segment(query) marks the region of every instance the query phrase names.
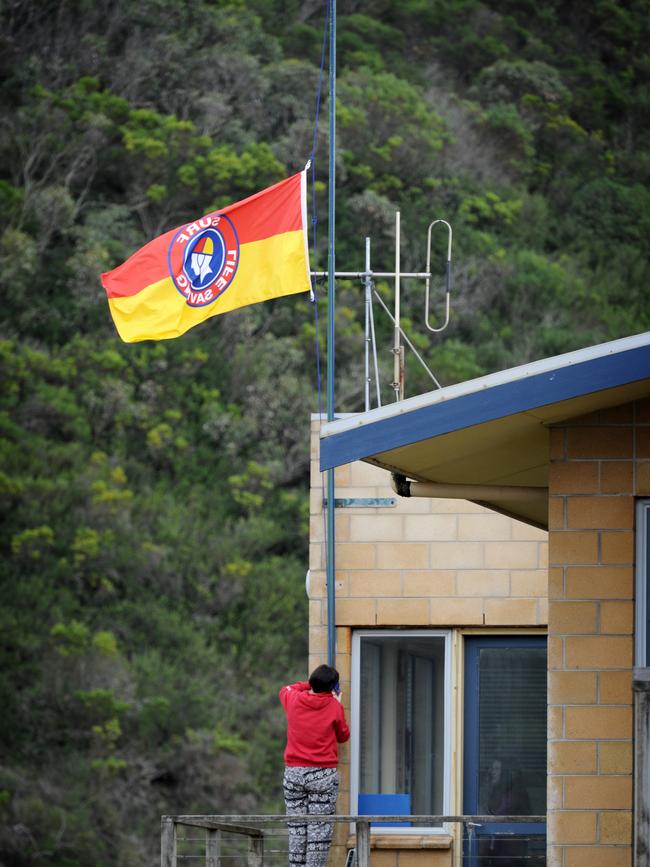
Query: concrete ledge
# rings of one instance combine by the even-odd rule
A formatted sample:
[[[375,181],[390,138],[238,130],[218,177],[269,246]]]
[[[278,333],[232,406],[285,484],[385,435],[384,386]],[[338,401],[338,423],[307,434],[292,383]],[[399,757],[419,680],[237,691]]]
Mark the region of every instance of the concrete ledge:
[[[451,835],[442,833],[441,834],[411,835],[383,834],[371,833],[370,838],[370,849],[395,850],[432,849],[451,849],[453,839]],[[346,842],[346,847],[350,849],[355,847],[357,838],[353,835],[349,835]]]
[[[633,679],[632,684],[634,692],[650,692],[650,667],[635,667],[633,670]]]

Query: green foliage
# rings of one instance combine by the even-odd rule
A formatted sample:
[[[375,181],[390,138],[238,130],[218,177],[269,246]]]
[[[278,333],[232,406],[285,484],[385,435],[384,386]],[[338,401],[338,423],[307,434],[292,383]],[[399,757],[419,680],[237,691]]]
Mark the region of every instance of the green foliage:
[[[117,715],[124,712],[128,708],[128,704],[116,698],[110,689],[96,688],[89,690],[81,690],[76,692],[75,697],[81,704],[91,720],[104,721],[109,735],[115,738],[119,737],[120,731]]]
[[[2,538],[7,569],[0,585],[3,637],[1,691],[4,703],[0,735],[26,773],[33,754],[64,782],[76,771],[63,760],[73,750],[86,764],[72,787],[81,801],[100,777],[108,795],[117,787],[133,792],[144,840],[152,813],[189,806],[200,810],[214,779],[202,768],[221,768],[228,777],[220,810],[249,805],[244,793],[255,792],[261,806],[278,787],[282,737],[275,697],[278,683],[299,673],[305,653],[304,561],[306,548],[305,493],[280,473],[282,446],[268,417],[267,449],[260,449],[256,427],[224,406],[209,363],[223,351],[190,337],[185,342],[125,350],[114,342],[79,337],[52,350],[6,339],[0,346],[2,373],[2,493],[7,509]],[[238,677],[265,656],[256,640],[250,654],[233,646],[242,637],[232,629],[232,605],[238,602],[237,626],[247,634],[275,632],[283,609],[292,608],[291,626],[284,625],[274,662],[247,701],[246,715],[237,714]],[[263,354],[256,358],[253,337],[240,337],[256,388],[251,401],[266,401],[275,381],[272,375],[258,376],[267,362]],[[250,575],[265,570],[255,589],[256,611],[242,603]],[[300,414],[308,420],[307,388],[296,392]],[[302,479],[309,459],[305,453],[292,469],[292,478]],[[264,602],[276,581],[283,592],[274,608]],[[64,815],[77,809],[60,794],[56,801]],[[272,722],[259,725],[260,707],[272,708]],[[41,525],[33,526],[34,501],[38,502]],[[268,515],[246,497],[263,498]],[[230,475],[240,501],[227,492]],[[207,479],[220,479],[225,496]],[[286,431],[285,443],[303,434]],[[233,392],[227,376],[222,377],[223,387]]]
[[[109,657],[115,657],[118,653],[118,648],[117,641],[113,633],[107,630],[103,630],[96,632],[92,639],[92,645],[95,650]]]
[[[11,550],[14,555],[21,555],[33,559],[40,559],[46,549],[54,544],[54,533],[51,527],[47,526],[40,527],[27,529],[15,535],[11,540]]]
[[[419,185],[433,169],[434,161],[445,144],[444,122],[413,85],[389,72],[374,72],[365,67],[350,72],[342,79],[339,89],[342,150],[347,170],[352,174],[351,191],[355,191],[358,185],[368,186],[377,192],[398,194],[407,185]]]
[[[55,641],[58,652],[63,656],[74,655],[80,655],[85,652],[88,636],[88,628],[83,624],[74,620],[67,624],[61,623],[57,623],[52,626],[50,630],[50,634]]]
[[[247,746],[245,741],[236,734],[224,732],[218,725],[214,730],[213,739],[213,743],[215,751],[225,751],[236,755],[246,752]]]
[[[458,211],[459,218],[464,222],[477,228],[508,229],[513,225],[521,213],[522,204],[521,200],[504,201],[498,194],[490,191],[481,196],[468,196],[461,204]]]
[[[114,756],[110,756],[106,758],[97,758],[92,760],[90,765],[93,770],[98,772],[104,777],[109,776],[109,777],[127,768],[128,764],[126,760]]]
[[[559,70],[540,60],[529,61],[521,59],[514,60],[500,60],[482,69],[469,93],[475,92],[482,104],[501,103],[511,103],[520,104],[533,96],[545,103],[557,104],[563,107],[569,103],[569,91],[562,81]]]

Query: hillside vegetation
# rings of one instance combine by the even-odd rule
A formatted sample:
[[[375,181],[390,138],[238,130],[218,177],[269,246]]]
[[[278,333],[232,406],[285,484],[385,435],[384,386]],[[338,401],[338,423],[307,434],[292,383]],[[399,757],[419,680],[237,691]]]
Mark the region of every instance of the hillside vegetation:
[[[315,0],[41,0],[0,2],[0,288],[4,308],[0,333],[0,546],[0,860],[9,867],[129,867],[157,862],[159,814],[279,810],[284,722],[276,698],[280,683],[303,676],[306,663],[309,415],[318,409],[314,309],[305,297],[287,298],[212,319],[176,341],[123,345],[115,335],[99,277],[156,234],[261,189],[302,168],[311,150],[325,5]],[[392,268],[394,211],[403,213],[403,269],[424,268],[426,225],[441,216],[453,224],[455,272],[452,324],[442,337],[425,333],[422,284],[405,285],[405,317],[412,339],[443,384],[650,328],[650,17],[644,0],[534,3],[527,0],[339,0],[337,262],[342,269],[362,269],[365,234],[372,235],[374,268]],[[360,286],[342,282],[337,293],[337,410],[362,408],[363,314]],[[325,268],[327,136],[325,93],[317,149],[318,269]],[[391,323],[378,311],[379,352],[389,401]],[[431,381],[409,357],[406,392],[426,391]],[[446,238],[442,232],[433,253],[443,275]],[[320,347],[324,347],[325,301],[319,285]],[[388,303],[393,289],[377,286]]]

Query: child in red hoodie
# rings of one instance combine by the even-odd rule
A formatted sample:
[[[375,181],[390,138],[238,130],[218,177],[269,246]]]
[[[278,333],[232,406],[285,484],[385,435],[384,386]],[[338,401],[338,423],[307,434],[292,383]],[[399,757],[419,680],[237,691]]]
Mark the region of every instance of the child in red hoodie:
[[[321,665],[312,672],[308,682],[300,682],[281,688],[279,695],[287,720],[287,743],[285,751],[284,793],[287,815],[326,815],[335,813],[338,790],[338,744],[347,741],[350,735],[340,695],[338,671],[327,665]],[[316,821],[305,824],[289,824],[289,867],[325,867],[332,837],[333,823]]]

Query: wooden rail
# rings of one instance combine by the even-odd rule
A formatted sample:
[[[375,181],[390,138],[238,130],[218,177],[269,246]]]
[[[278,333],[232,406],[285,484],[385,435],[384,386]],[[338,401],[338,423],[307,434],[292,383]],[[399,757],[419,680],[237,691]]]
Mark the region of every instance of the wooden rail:
[[[470,832],[480,826],[492,823],[506,824],[546,823],[546,816],[505,816],[483,815],[478,816],[400,815],[395,816],[371,815],[288,816],[284,814],[268,815],[191,815],[163,816],[161,820],[161,867],[178,867],[177,840],[177,830],[179,826],[205,830],[205,867],[221,867],[222,839],[224,833],[246,837],[248,842],[246,857],[247,867],[263,867],[265,838],[276,834],[269,825],[308,824],[315,820],[336,823],[350,823],[355,825],[356,867],[370,867],[370,827],[373,822],[390,823],[403,823],[407,821],[410,825],[439,826],[445,824],[458,823],[468,826]]]

